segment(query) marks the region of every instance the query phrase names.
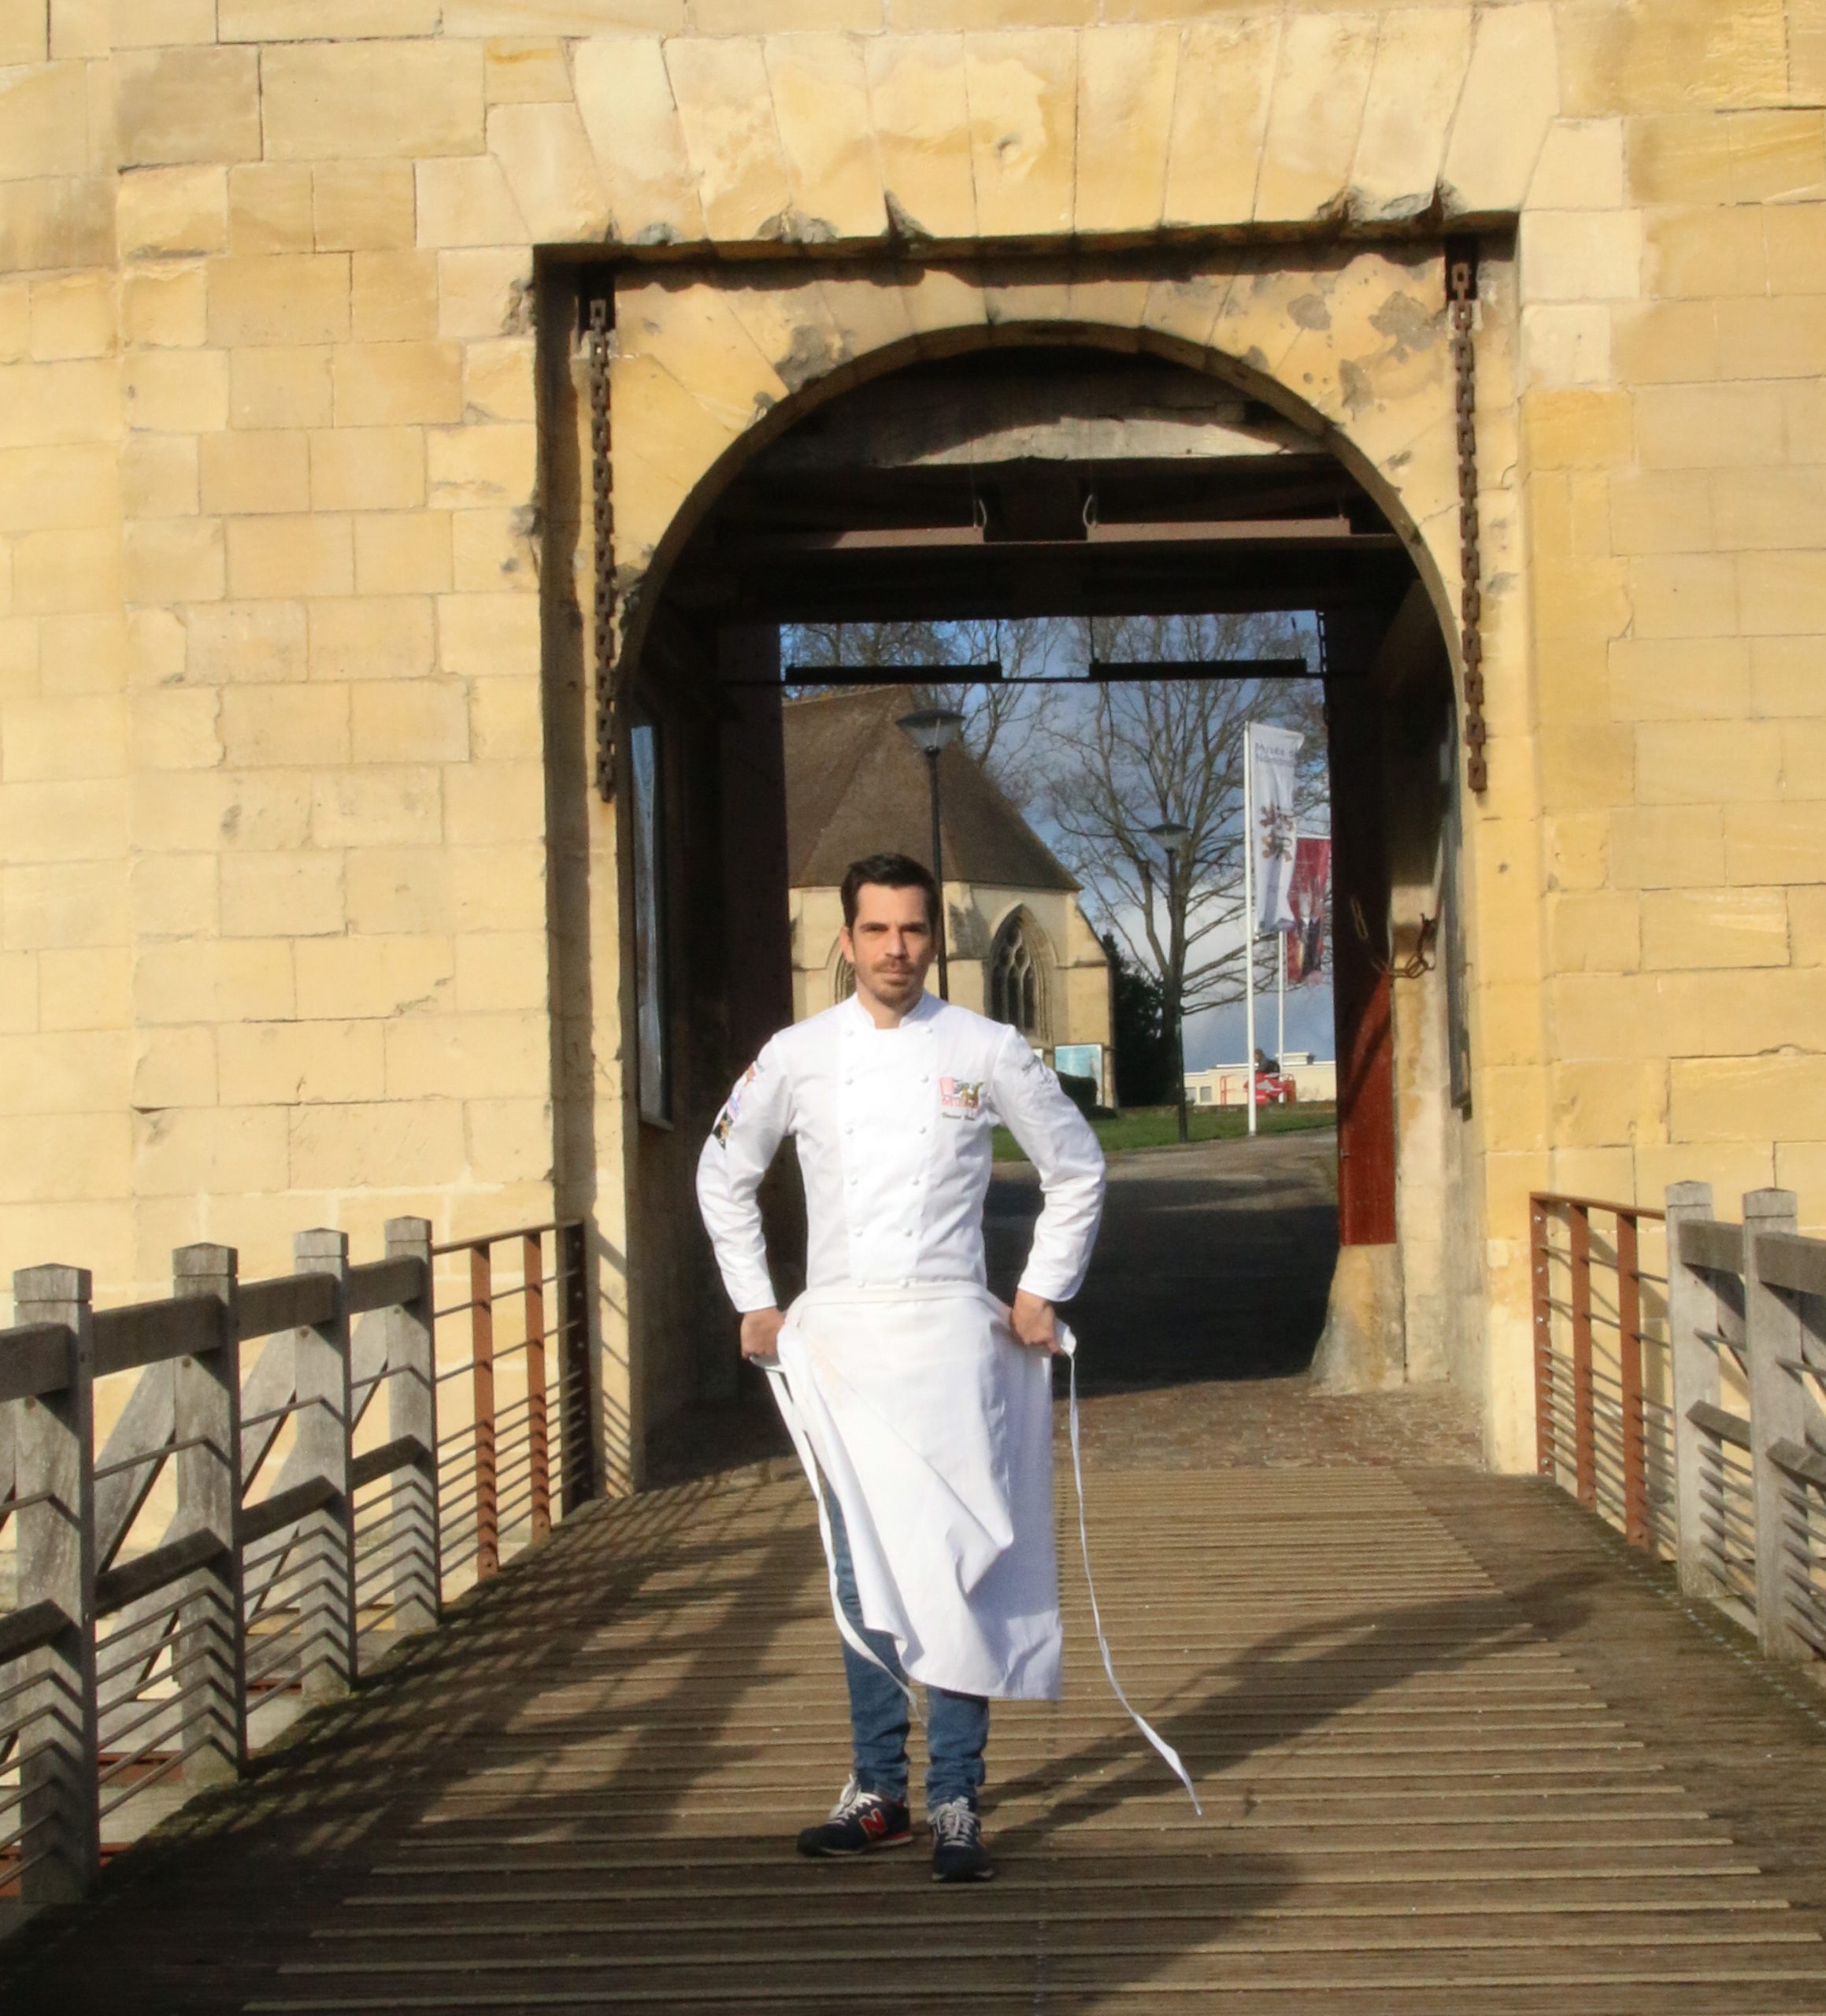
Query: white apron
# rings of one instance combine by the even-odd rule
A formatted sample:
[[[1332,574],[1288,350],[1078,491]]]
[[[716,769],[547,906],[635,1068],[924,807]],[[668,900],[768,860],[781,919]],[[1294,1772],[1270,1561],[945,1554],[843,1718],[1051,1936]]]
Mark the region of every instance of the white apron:
[[[864,1624],[894,1638],[906,1675],[926,1685],[995,1699],[1057,1699],[1062,1655],[1052,1499],[1051,1375],[1048,1356],[1018,1343],[1006,1307],[976,1284],[931,1282],[882,1290],[812,1290],[792,1304],[780,1334],[771,1384],[817,1501],[836,1621],[846,1642],[873,1663],[881,1664],[842,1614],[820,1473],[836,1495],[846,1530]],[[1091,1581],[1076,1392],[1075,1340],[1062,1325],[1059,1333],[1070,1365],[1070,1427],[1080,1536],[1094,1629],[1109,1684],[1138,1727],[1199,1804],[1180,1758],[1131,1705],[1115,1674]]]

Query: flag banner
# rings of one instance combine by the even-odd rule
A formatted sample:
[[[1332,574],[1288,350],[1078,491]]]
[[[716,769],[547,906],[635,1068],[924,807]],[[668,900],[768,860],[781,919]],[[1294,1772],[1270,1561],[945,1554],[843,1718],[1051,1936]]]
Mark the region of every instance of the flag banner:
[[[1328,836],[1297,836],[1289,898],[1295,921],[1287,943],[1287,979],[1288,985],[1314,984],[1322,977],[1329,906],[1332,840]]]
[[[1296,921],[1290,899],[1294,853],[1295,765],[1304,737],[1295,731],[1251,724],[1250,728],[1254,802],[1250,823],[1254,838],[1258,891],[1256,928],[1265,933],[1293,929]]]

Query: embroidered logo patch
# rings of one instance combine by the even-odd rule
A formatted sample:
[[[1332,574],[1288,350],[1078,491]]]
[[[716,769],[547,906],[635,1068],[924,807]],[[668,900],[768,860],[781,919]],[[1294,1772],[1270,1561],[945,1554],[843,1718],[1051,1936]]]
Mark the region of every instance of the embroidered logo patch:
[[[979,1117],[982,1109],[982,1081],[968,1081],[943,1076],[939,1080],[941,1116],[947,1118],[970,1119]]]
[[[713,1137],[720,1147],[726,1148],[728,1139],[739,1117],[744,1090],[757,1077],[759,1065],[750,1065],[734,1089],[717,1116],[713,1128]]]

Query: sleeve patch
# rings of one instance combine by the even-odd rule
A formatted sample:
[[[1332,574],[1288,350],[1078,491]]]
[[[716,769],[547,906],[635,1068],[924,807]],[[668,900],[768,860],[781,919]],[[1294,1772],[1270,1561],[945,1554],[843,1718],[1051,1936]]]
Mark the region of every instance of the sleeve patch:
[[[713,1127],[712,1136],[720,1147],[726,1149],[728,1137],[739,1117],[745,1090],[758,1077],[762,1066],[758,1060],[750,1065],[732,1092],[718,1114]]]

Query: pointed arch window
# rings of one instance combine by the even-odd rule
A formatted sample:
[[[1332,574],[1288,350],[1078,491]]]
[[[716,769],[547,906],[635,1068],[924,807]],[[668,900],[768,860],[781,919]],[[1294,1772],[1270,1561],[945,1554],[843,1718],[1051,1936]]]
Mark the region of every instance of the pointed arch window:
[[[836,956],[832,980],[832,1004],[839,1003],[853,996],[855,991],[855,973],[854,965],[839,953]]]
[[[990,977],[990,1012],[994,1019],[1010,1025],[1032,1041],[1044,1042],[1044,990],[1034,934],[1018,910],[1006,921],[998,934],[991,956]]]

